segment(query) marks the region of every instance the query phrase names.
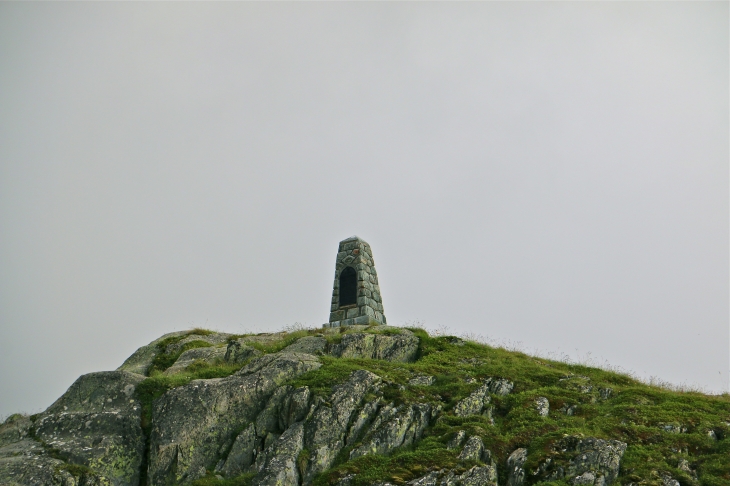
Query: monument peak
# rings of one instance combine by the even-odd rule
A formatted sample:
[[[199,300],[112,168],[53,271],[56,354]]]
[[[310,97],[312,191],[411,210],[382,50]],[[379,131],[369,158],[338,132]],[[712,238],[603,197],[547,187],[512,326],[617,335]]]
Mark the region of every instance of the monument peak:
[[[325,327],[334,327],[361,324],[367,325],[378,324],[386,324],[378,281],[371,249],[369,244],[357,236],[352,236],[339,243],[336,263],[329,322]]]

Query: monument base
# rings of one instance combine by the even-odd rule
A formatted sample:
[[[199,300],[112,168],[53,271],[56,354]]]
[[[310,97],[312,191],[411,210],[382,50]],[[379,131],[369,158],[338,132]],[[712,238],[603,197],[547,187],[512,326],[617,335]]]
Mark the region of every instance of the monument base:
[[[323,324],[324,328],[332,327],[336,327],[356,325],[384,325],[384,323],[378,321],[374,318],[369,316],[361,316],[353,318],[346,319]]]

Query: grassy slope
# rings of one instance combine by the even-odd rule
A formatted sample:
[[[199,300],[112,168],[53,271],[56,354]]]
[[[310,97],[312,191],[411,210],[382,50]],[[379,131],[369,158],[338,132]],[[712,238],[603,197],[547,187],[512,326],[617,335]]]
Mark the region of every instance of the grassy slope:
[[[349,450],[343,451],[335,467],[318,477],[315,485],[331,484],[347,473],[358,473],[358,484],[368,484],[382,479],[401,484],[433,469],[470,467],[456,459],[457,451],[447,450],[445,445],[457,430],[465,430],[471,435],[480,435],[497,460],[500,478],[506,478],[505,459],[517,447],[528,448],[526,485],[535,481],[528,473],[550,454],[552,445],[567,435],[581,435],[625,441],[629,445],[621,464],[619,483],[662,484],[660,474],[668,473],[685,485],[730,485],[730,395],[709,396],[698,393],[672,391],[640,383],[627,376],[600,369],[551,361],[451,337],[430,337],[422,329],[412,329],[421,339],[420,357],[416,362],[407,364],[372,360],[322,357],[323,367],[291,381],[294,386],[308,385],[316,394],[327,395],[334,384],[343,382],[354,369],[368,369],[388,381],[383,398],[396,404],[416,401],[440,404],[445,412],[416,446],[399,450],[389,456],[367,456],[346,462]],[[449,413],[456,402],[478,387],[482,379],[489,376],[504,377],[516,383],[512,394],[494,398],[494,426],[481,416],[458,418]],[[183,373],[170,377],[159,374],[170,359],[161,360],[151,377],[140,385],[138,392],[147,406],[167,389],[187,383],[192,379],[228,376],[241,366],[195,364]],[[256,347],[265,352],[275,352],[302,336],[316,334],[321,330],[304,330],[282,335],[280,340]],[[221,481],[211,477],[200,480],[196,484],[243,485],[250,483],[251,475]],[[405,386],[410,378],[419,374],[436,376],[433,386]],[[533,401],[540,396],[548,397],[551,410],[548,417],[539,417]],[[677,466],[685,459],[699,475],[698,482]],[[572,417],[560,411],[569,406],[575,406]],[[335,342],[340,336],[329,334],[327,338]],[[719,440],[707,436],[712,430]]]

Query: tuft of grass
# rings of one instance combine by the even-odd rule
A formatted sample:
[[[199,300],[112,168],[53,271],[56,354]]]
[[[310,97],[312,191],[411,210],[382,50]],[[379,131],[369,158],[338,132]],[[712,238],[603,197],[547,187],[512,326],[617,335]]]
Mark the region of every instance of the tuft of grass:
[[[86,466],[78,464],[70,463],[64,463],[64,464],[57,466],[57,470],[64,470],[66,471],[76,478],[84,480],[93,478],[97,476],[95,472],[90,468]]]
[[[293,343],[299,338],[311,335],[316,334],[316,330],[312,329],[303,329],[287,333],[279,340],[273,340],[269,342],[251,341],[247,341],[247,345],[248,345],[266,354],[278,352]]]
[[[169,343],[167,339],[164,342],[156,344],[160,352],[155,357],[149,371],[149,376],[163,372],[175,363],[182,353],[190,349],[209,347],[213,346],[206,341],[198,340],[192,341],[185,344],[177,352],[169,353],[166,352],[166,348],[170,345],[180,341],[182,339],[172,338],[177,340]]]
[[[256,473],[246,473],[234,478],[218,479],[215,475],[209,474],[202,478],[196,480],[191,483],[192,486],[251,486]]]
[[[435,470],[444,469],[452,469],[458,473],[465,471],[472,464],[460,463],[457,459],[457,452],[446,449],[445,445],[432,437],[421,440],[415,448],[404,447],[397,450],[389,456],[377,455],[366,455],[347,462],[342,463],[319,475],[313,481],[313,486],[322,486],[334,484],[347,475],[354,474],[352,486],[368,486],[382,481],[386,481],[396,484],[401,484]]]

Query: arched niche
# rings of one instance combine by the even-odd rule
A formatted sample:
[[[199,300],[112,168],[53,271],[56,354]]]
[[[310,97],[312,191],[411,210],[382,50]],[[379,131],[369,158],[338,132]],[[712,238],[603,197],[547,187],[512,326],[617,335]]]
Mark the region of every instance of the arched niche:
[[[344,268],[340,274],[339,281],[339,305],[342,306],[353,305],[357,303],[357,273],[355,269],[349,266]]]

